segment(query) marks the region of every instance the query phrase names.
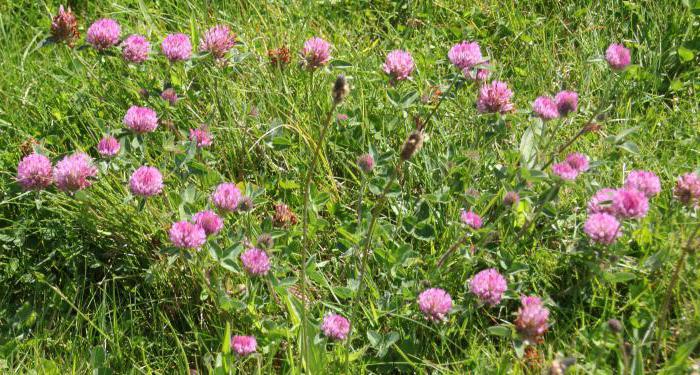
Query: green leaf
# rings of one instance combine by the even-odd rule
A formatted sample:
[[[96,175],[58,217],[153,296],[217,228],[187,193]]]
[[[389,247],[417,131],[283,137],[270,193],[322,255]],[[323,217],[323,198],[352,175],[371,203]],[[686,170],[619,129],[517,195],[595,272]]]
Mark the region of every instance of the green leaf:
[[[694,55],[693,51],[683,46],[682,46],[678,48],[677,52],[679,57],[682,62],[688,62],[693,60],[695,56]]]
[[[621,149],[633,154],[639,154],[639,148],[635,143],[630,141],[627,141],[617,146]]]
[[[382,341],[382,337],[381,334],[373,330],[369,330],[368,332],[367,330],[367,336],[371,346],[377,349]]]
[[[521,163],[529,168],[533,167],[535,162],[536,148],[535,134],[534,131],[533,126],[527,128],[524,133],[521,139],[519,148],[521,160]]]
[[[511,328],[505,325],[500,325],[498,326],[493,326],[488,328],[488,332],[492,335],[502,337],[510,337],[511,333]]]
[[[279,181],[279,185],[282,189],[287,190],[294,190],[299,188],[300,186],[296,181],[290,180],[281,180],[283,181]]]
[[[628,272],[617,272],[613,273],[606,273],[604,277],[607,281],[614,283],[622,283],[636,278],[636,275],[632,273]]]

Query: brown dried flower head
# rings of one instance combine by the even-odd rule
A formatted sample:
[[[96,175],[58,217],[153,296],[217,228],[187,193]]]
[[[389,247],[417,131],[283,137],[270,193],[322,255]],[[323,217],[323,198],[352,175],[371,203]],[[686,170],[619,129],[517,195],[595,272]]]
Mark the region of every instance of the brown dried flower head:
[[[55,43],[66,42],[71,48],[80,35],[77,26],[77,20],[70,8],[66,11],[62,5],[59,8],[57,15],[52,18],[51,29],[51,35]]]

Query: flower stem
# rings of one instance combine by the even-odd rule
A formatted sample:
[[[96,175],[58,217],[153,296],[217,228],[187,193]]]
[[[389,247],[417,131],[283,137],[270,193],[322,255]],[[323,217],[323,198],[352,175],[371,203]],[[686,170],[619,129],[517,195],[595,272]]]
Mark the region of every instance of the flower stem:
[[[332,117],[338,104],[335,100],[330,109],[324,122],[314,149],[311,163],[307,172],[304,182],[303,217],[302,218],[302,250],[301,278],[302,286],[301,290],[302,298],[302,345],[301,350],[302,362],[302,366],[306,357],[306,364],[308,367],[308,346],[307,317],[306,304],[303,299],[307,296],[307,289],[306,270],[308,259],[308,252],[309,246],[308,231],[309,217],[308,212],[310,189],[310,184],[314,174],[327,131],[330,126]]]
[[[680,256],[676,263],[675,267],[660,309],[657,327],[657,344],[659,347],[654,353],[652,365],[656,365],[657,363],[659,353],[662,351],[660,346],[661,336],[665,328],[671,298],[677,282],[682,271],[687,255],[693,250],[695,238],[700,230],[700,224],[697,224],[694,230],[688,239],[684,247],[682,248]]]

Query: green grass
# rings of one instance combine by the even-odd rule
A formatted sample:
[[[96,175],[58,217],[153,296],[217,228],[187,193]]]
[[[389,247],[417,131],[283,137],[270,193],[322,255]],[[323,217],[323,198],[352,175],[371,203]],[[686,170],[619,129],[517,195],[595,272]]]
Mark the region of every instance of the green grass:
[[[520,294],[543,295],[551,312],[552,326],[537,349],[543,368],[556,358],[570,355],[578,360],[573,373],[621,373],[622,359],[607,319],[621,319],[637,372],[684,373],[698,357],[695,347],[700,330],[698,255],[689,256],[672,300],[668,328],[656,336],[657,318],[674,264],[698,219],[671,199],[675,177],[700,166],[698,126],[698,18],[684,1],[289,1],[183,1],[74,2],[82,36],[93,19],[110,16],[122,23],[122,36],[137,32],[148,36],[155,51],[167,32],[186,32],[196,42],[204,30],[217,23],[230,24],[241,41],[228,68],[216,67],[206,57],[172,69],[169,79],[184,99],[171,108],[157,98],[170,70],[159,54],[141,67],[126,66],[118,56],[100,56],[91,50],[43,43],[58,5],[39,2],[0,2],[0,254],[0,373],[185,373],[191,368],[206,373],[222,350],[227,324],[233,334],[255,334],[260,355],[235,363],[241,373],[299,373],[300,303],[288,287],[298,285],[302,253],[301,224],[282,230],[272,228],[275,203],[286,203],[301,219],[304,181],[323,120],[331,105],[330,86],[339,72],[348,76],[353,90],[337,112],[348,114],[349,121],[332,123],[311,188],[309,292],[312,335],[325,312],[353,313],[350,303],[357,281],[357,250],[380,191],[416,118],[424,118],[434,106],[417,100],[404,106],[391,99],[429,95],[434,85],[445,89],[455,72],[445,55],[460,40],[477,40],[494,64],[493,77],[510,83],[518,110],[495,128],[493,116],[477,114],[474,104],[478,87],[469,83],[449,94],[427,129],[426,145],[408,163],[379,217],[368,263],[367,289],[356,307],[347,371],[355,373],[540,373],[513,345],[513,339],[492,334],[490,327],[503,325],[511,330]],[[536,219],[534,229],[518,235],[524,219],[532,217],[551,179],[535,178],[526,186],[519,148],[524,132],[536,122],[529,117],[530,104],[538,95],[555,93],[564,87],[580,92],[580,111],[553,135],[552,145],[560,145],[576,133],[607,95],[613,98],[600,132],[586,134],[571,147],[596,161],[594,169],[563,188]],[[97,155],[93,147],[108,129],[121,135],[123,114],[132,104],[149,105],[178,129],[177,135],[161,127],[110,165],[102,164],[98,182],[74,198],[53,189],[39,194],[23,193],[14,182],[22,144],[34,137],[53,162],[78,149]],[[625,236],[610,249],[617,257],[599,277],[586,278],[591,247],[582,232],[586,202],[599,187],[620,186],[627,170],[650,169],[661,177],[663,188],[645,219],[625,227]],[[234,180],[254,196],[254,211],[229,217],[215,244],[192,256],[174,256],[166,234],[171,223],[203,208],[214,185]],[[266,231],[277,237],[273,254],[273,296],[267,283],[244,275],[237,258],[245,237],[252,241]],[[492,309],[479,308],[465,285],[470,276],[490,266],[507,275],[509,290],[503,303]],[[166,173],[166,193],[148,200],[142,210],[129,194],[126,181],[140,164],[154,165]],[[421,318],[414,299],[426,286],[440,286],[452,295],[456,308],[447,324],[433,325]],[[464,206],[484,214],[486,226],[475,238],[482,241],[472,257],[463,245],[439,271],[434,264],[464,234],[457,217]],[[295,65],[302,41],[317,34],[333,43],[333,64],[312,76]],[[380,67],[387,52],[397,48],[409,50],[418,64],[412,80],[390,88]],[[313,343],[309,373],[345,371],[346,345]],[[176,171],[188,148],[177,138],[202,122],[216,135],[213,148],[186,162],[188,173]],[[357,229],[356,208],[362,177],[354,162],[358,155],[374,151],[378,166],[364,194],[365,226]],[[616,80],[601,57],[609,43],[620,41],[631,47],[633,65]],[[285,71],[269,68],[266,51],[285,44],[293,51],[293,64]],[[522,212],[506,210],[499,202],[505,191],[518,188],[523,199]],[[636,127],[625,140],[638,145],[622,149],[605,138]],[[549,157],[542,141],[537,152],[540,162]],[[152,92],[149,99],[139,97],[141,87]],[[655,352],[661,352],[659,364],[650,363]],[[609,275],[630,277],[613,283]]]

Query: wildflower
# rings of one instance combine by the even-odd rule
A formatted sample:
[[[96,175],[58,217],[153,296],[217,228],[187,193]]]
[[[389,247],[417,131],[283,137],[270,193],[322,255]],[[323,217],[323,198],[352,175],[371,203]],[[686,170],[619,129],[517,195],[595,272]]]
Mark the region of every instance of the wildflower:
[[[53,171],[56,184],[59,190],[69,192],[75,192],[89,187],[92,183],[91,179],[97,175],[97,169],[93,164],[92,158],[85,153],[79,152],[65,157],[57,163]]]
[[[279,68],[283,68],[287,66],[291,61],[290,50],[286,46],[282,46],[276,49],[272,49],[268,51],[268,57],[271,65]]]
[[[176,92],[173,88],[168,88],[161,92],[160,98],[166,101],[171,105],[174,106],[177,102],[179,99]]]
[[[452,64],[458,67],[460,70],[469,69],[483,62],[483,58],[481,53],[479,44],[476,42],[468,42],[465,41],[453,46],[448,53],[448,57]]]
[[[405,161],[410,159],[414,154],[422,148],[424,137],[422,130],[414,130],[408,137],[404,143],[401,150],[400,155],[401,160]]]
[[[615,319],[609,319],[607,323],[608,324],[608,328],[614,333],[618,333],[622,332],[623,328],[622,324],[619,320]]]
[[[332,90],[332,96],[336,104],[340,104],[345,98],[349,93],[350,89],[346,79],[344,75],[340,73],[337,77]]]
[[[466,68],[462,70],[463,75],[468,79],[479,82],[486,82],[490,77],[492,71],[488,68],[490,65],[488,62],[484,64],[485,68],[478,68],[474,67]]]
[[[52,169],[52,162],[45,156],[37,153],[33,153],[26,156],[19,162],[17,169],[17,180],[24,190],[41,190],[50,186],[53,180]]]
[[[452,300],[449,294],[441,288],[431,288],[422,292],[418,297],[417,302],[426,319],[435,322],[439,322],[447,320],[447,315],[450,311],[452,307]]]
[[[616,216],[624,218],[642,218],[646,215],[649,208],[648,203],[648,198],[641,192],[635,189],[624,188],[622,189],[618,189],[613,197],[612,204],[616,214]]]
[[[234,212],[238,207],[239,202],[241,198],[241,192],[235,184],[231,183],[223,183],[218,185],[216,189],[212,195],[212,200],[215,206],[220,210],[228,212]]]
[[[660,179],[653,172],[640,170],[636,170],[629,173],[625,181],[624,187],[630,189],[635,189],[645,194],[649,198],[650,198],[660,193],[661,189]]]
[[[257,343],[255,337],[251,336],[244,336],[236,335],[231,338],[231,347],[235,354],[239,356],[246,356],[255,352],[257,348]]]
[[[397,80],[399,81],[407,79],[411,74],[415,67],[413,59],[409,52],[401,50],[394,50],[387,55],[383,68],[384,72],[390,75],[393,80]]]
[[[180,221],[172,224],[172,225],[169,231],[169,236],[170,240],[175,247],[182,249],[199,249],[206,241],[206,233],[204,229],[198,225],[185,221]]]
[[[115,156],[119,153],[121,146],[117,139],[111,136],[106,136],[99,141],[97,147],[98,152],[101,156],[106,157],[111,157]]]
[[[157,168],[146,166],[141,166],[133,173],[130,179],[129,186],[131,193],[137,196],[148,197],[161,193],[163,186],[163,182],[162,175]]]
[[[223,219],[214,212],[210,210],[205,210],[197,213],[193,216],[193,221],[202,228],[207,236],[216,234],[222,229],[224,224]]]
[[[481,87],[477,101],[477,110],[482,113],[506,113],[513,110],[514,106],[511,102],[511,100],[513,93],[505,82],[495,81],[489,84],[485,84]]]
[[[614,216],[607,213],[595,213],[590,214],[583,227],[584,231],[588,236],[592,242],[607,245],[612,244],[621,234],[621,225],[617,219]]]
[[[131,130],[139,134],[152,132],[158,127],[158,120],[156,112],[152,109],[146,107],[132,106],[127,110],[122,122]]]
[[[589,214],[600,213],[606,213],[615,216],[615,209],[612,205],[612,200],[616,193],[616,189],[604,188],[596,192],[588,203],[587,207],[587,211]]]
[[[257,245],[263,248],[264,249],[270,249],[274,246],[274,242],[273,238],[270,234],[264,233],[257,238]]]
[[[278,227],[284,227],[289,225],[293,225],[297,224],[298,220],[295,214],[291,211],[287,205],[283,204],[276,204],[275,207],[275,213],[273,219],[273,223]]]
[[[238,210],[242,212],[247,212],[252,210],[254,206],[253,201],[250,196],[244,196],[239,200]]]
[[[605,55],[606,60],[610,66],[614,70],[623,70],[631,63],[630,51],[621,44],[612,43],[607,49]]]
[[[557,105],[553,99],[549,97],[545,96],[540,96],[533,102],[532,107],[534,113],[544,121],[554,119],[559,117],[559,113]]]
[[[472,211],[467,211],[462,209],[460,218],[463,223],[467,225],[473,229],[477,229],[481,228],[483,223],[482,219],[479,215]]]
[[[576,358],[570,357],[562,358],[553,360],[549,370],[547,374],[550,375],[566,375],[567,371],[572,365],[576,364]]]
[[[473,277],[469,282],[469,291],[476,296],[482,303],[486,303],[492,306],[496,306],[501,300],[504,293],[507,289],[507,284],[505,279],[495,268],[490,268],[481,271],[475,275]]]
[[[682,203],[689,206],[698,206],[700,203],[700,176],[694,172],[690,172],[678,177],[673,191],[674,197]]]
[[[578,107],[578,94],[573,91],[561,91],[556,95],[554,99],[559,115],[563,117],[569,114],[569,113],[576,112]]]
[[[179,33],[167,35],[160,45],[163,53],[168,59],[172,63],[180,61],[184,61],[190,59],[192,51],[192,46],[189,38],[186,34]]]
[[[521,296],[521,307],[518,311],[517,318],[515,322],[517,331],[527,340],[533,342],[537,342],[544,334],[548,327],[549,310],[543,306],[542,301],[537,296]]]
[[[141,63],[147,60],[149,54],[150,48],[150,44],[148,40],[144,37],[140,35],[131,35],[124,40],[122,44],[122,56],[125,61],[132,63]]]
[[[344,122],[342,121],[347,121],[349,117],[347,116],[349,115],[342,113],[340,113],[336,115],[336,119],[339,121]]]
[[[251,248],[242,253],[240,257],[244,268],[249,274],[256,276],[265,275],[269,272],[270,268],[270,262],[267,253],[263,250],[256,248]]]
[[[373,170],[375,163],[374,159],[371,154],[364,154],[359,157],[358,156],[357,163],[358,167],[365,173],[369,173]]]
[[[313,37],[305,42],[301,54],[307,69],[313,70],[326,64],[330,61],[330,43],[319,37]]]
[[[229,50],[235,45],[236,37],[226,25],[216,25],[205,32],[203,36],[200,40],[199,49],[203,52],[209,52],[217,59],[222,59]]]
[[[325,317],[321,326],[321,330],[323,331],[324,335],[333,340],[342,340],[346,339],[348,334],[350,330],[350,322],[344,317],[338,314],[330,314]]]
[[[207,147],[211,146],[212,142],[212,138],[211,134],[206,127],[202,126],[202,127],[194,129],[190,129],[190,141],[194,142],[198,148]]]
[[[69,7],[67,11],[64,8],[62,4],[58,9],[58,13],[52,18],[51,29],[51,34],[54,42],[58,43],[65,41],[68,45],[72,47],[75,41],[79,38],[79,34],[76,17]]]
[[[518,193],[514,191],[510,191],[505,194],[503,201],[504,205],[511,206],[517,206],[520,198]]]
[[[552,165],[552,172],[557,176],[564,180],[569,181],[573,181],[578,177],[579,173],[576,169],[572,168],[570,164],[564,162],[562,163],[556,163]]]
[[[572,153],[566,157],[566,162],[571,168],[580,173],[586,172],[589,168],[589,163],[588,158],[586,155],[579,153]]]
[[[119,43],[119,41],[121,30],[120,26],[115,20],[106,18],[95,21],[88,29],[87,32],[86,41],[94,47],[97,51],[102,51]]]

